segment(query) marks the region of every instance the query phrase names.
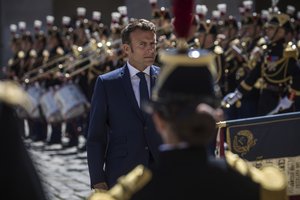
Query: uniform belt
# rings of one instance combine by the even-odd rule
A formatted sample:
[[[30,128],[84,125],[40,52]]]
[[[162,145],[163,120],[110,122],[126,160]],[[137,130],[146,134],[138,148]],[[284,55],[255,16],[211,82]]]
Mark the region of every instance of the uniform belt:
[[[275,92],[284,92],[284,87],[278,85],[268,84],[264,84],[264,85],[263,89],[268,90]]]

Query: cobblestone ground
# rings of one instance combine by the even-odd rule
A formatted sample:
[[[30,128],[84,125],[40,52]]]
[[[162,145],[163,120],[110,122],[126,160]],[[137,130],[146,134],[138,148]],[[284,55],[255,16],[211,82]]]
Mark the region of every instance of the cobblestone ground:
[[[87,167],[86,151],[82,152],[78,152],[76,147],[62,149],[60,145],[45,146],[42,142],[37,142],[35,143],[28,143],[27,147],[41,179],[48,197],[49,197],[49,200],[81,200],[86,199],[91,193],[89,182],[88,165]]]

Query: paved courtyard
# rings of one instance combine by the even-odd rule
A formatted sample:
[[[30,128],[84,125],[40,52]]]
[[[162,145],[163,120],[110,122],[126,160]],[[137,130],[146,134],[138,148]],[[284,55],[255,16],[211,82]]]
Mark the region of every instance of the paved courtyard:
[[[76,147],[62,149],[60,145],[45,146],[42,142],[35,142],[26,144],[36,167],[40,176],[49,200],[81,200],[86,199],[92,192],[89,185],[89,178],[87,162],[86,155],[86,151],[82,152],[78,152]]]

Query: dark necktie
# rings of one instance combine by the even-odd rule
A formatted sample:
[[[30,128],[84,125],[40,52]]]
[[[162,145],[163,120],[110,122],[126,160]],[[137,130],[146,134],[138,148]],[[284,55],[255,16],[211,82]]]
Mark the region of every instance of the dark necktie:
[[[149,100],[149,96],[147,84],[145,77],[145,73],[144,72],[140,72],[136,74],[140,79],[139,87],[140,95],[140,107],[142,107],[142,105],[144,102]]]

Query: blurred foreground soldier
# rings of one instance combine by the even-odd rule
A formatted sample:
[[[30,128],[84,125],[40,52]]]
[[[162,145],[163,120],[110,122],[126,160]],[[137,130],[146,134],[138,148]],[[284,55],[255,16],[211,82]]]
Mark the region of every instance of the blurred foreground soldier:
[[[17,126],[17,116],[14,107],[16,106],[20,106],[26,109],[31,106],[28,95],[20,87],[9,81],[0,81],[0,125],[2,138],[0,143],[1,163],[0,171],[1,189],[1,195],[6,197],[8,199],[19,199],[42,200],[46,199],[44,191],[38,175],[30,157],[27,152],[22,140],[22,136],[20,132],[20,127]]]
[[[48,62],[56,59],[64,55],[65,53],[63,47],[60,31],[59,31],[58,27],[54,26],[49,26],[48,33],[47,42],[47,46],[46,48],[49,53],[49,60]],[[50,138],[47,142],[48,145],[57,144],[61,144],[62,130],[61,126],[62,126],[61,122],[55,122],[51,123],[51,129]],[[57,88],[62,84],[62,80],[56,74],[50,73],[52,74],[47,74],[44,78],[45,84],[45,88],[48,90]],[[51,69],[57,67],[56,64],[52,64],[54,65],[51,65]]]

